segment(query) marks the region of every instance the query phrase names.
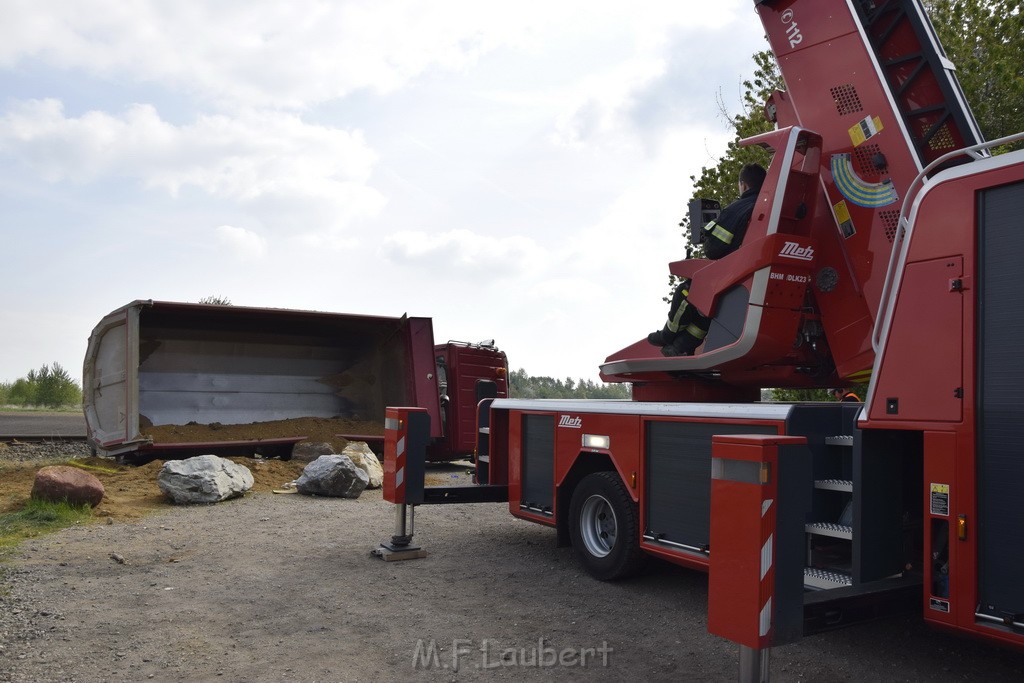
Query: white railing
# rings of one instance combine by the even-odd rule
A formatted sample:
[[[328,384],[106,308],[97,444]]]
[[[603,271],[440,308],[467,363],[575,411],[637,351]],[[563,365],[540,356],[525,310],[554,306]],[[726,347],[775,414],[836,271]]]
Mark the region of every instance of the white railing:
[[[944,163],[959,156],[969,156],[975,160],[991,157],[988,153],[991,148],[1024,140],[1024,132],[1022,132],[950,152],[934,160],[921,171],[910,185],[904,199],[880,297],[879,315],[872,336],[872,346],[877,358],[880,353],[890,325],[895,306],[895,300],[908,254],[913,225],[909,220],[916,198],[927,183],[929,174]]]

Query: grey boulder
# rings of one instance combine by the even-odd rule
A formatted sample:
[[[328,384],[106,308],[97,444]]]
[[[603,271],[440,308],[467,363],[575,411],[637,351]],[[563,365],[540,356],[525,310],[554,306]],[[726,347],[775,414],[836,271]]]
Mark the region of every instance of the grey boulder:
[[[353,463],[352,459],[346,455],[322,455],[306,466],[296,482],[296,489],[300,494],[350,498],[358,498],[369,483],[369,477],[365,471]]]
[[[182,460],[169,461],[164,464],[157,477],[157,482],[161,490],[176,503],[189,504],[214,503],[241,495],[252,488],[255,480],[249,469],[230,460],[212,454],[197,456]]]
[[[291,455],[292,460],[299,462],[311,462],[321,455],[334,454],[335,451],[331,444],[324,442],[303,441],[298,443],[293,447]]]
[[[383,468],[377,457],[367,443],[360,441],[347,443],[341,454],[349,456],[355,465],[365,471],[368,476],[367,488],[372,489],[382,488],[384,474]]]

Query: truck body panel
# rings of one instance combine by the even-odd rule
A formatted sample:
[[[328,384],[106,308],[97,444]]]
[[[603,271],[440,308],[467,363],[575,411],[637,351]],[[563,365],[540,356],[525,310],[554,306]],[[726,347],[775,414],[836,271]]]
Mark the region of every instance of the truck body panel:
[[[174,444],[155,444],[143,434],[147,426],[201,424],[237,425],[310,417],[337,418],[382,424],[386,405],[420,405],[430,415],[436,458],[447,459],[472,453],[465,445],[453,452],[445,439],[434,355],[439,352],[457,356],[465,350],[448,351],[449,344],[435,348],[430,318],[375,316],[138,300],[110,313],[96,327],[91,335],[84,366],[84,410],[90,439],[99,450],[109,454],[168,447]],[[491,376],[505,371],[504,354],[491,347],[474,347],[481,366],[489,359]],[[224,442],[212,442],[201,445],[212,451],[227,447]],[[472,411],[475,401],[458,409]],[[282,438],[303,436],[282,432]]]
[[[450,342],[435,348],[438,373],[441,384],[441,409],[446,427],[446,438],[431,449],[431,459],[451,459],[438,452],[443,449],[458,454],[472,454],[477,446],[477,405],[483,398],[508,397],[507,361],[502,353],[496,351],[491,344],[468,344],[460,342]]]

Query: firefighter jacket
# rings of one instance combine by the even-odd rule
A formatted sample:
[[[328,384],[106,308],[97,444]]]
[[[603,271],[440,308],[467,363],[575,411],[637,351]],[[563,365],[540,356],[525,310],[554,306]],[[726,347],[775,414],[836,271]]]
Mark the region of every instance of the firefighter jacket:
[[[724,208],[717,219],[708,223],[703,229],[704,238],[703,242],[705,254],[709,259],[718,259],[734,251],[740,246],[750,221],[759,190],[749,189],[735,201]]]

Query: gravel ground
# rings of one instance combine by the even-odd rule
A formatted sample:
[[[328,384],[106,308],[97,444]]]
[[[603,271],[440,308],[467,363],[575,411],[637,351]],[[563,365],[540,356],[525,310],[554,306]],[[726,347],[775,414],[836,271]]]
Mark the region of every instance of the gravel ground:
[[[23,648],[32,642],[43,642],[55,623],[64,619],[63,615],[35,608],[34,603],[22,591],[29,579],[25,572],[16,569],[9,565],[0,564],[0,681],[14,680],[6,667],[15,662],[28,658]],[[0,444],[0,461],[5,463],[46,464],[91,455],[91,449],[83,443],[67,442],[20,443],[15,445]]]
[[[369,550],[390,534],[395,516],[378,489],[354,501],[261,493],[212,506],[172,507],[139,520],[79,526],[23,543],[0,568],[0,681],[14,683],[60,681],[371,681],[736,680],[737,646],[706,633],[706,576],[656,561],[636,580],[605,585],[590,579],[577,565],[569,548],[555,548],[553,530],[512,519],[502,504],[420,507],[416,517],[416,538],[430,553],[426,559],[387,563],[370,557]],[[771,675],[777,681],[1024,681],[1024,655],[928,629],[915,614],[807,638],[771,653]],[[2,449],[1,460],[42,462],[74,454],[55,444]],[[449,465],[432,471],[435,477],[458,476],[458,469]],[[552,663],[552,653],[568,653],[568,664]]]
[[[90,446],[82,442],[20,442],[13,444],[0,443],[0,462],[9,463],[37,463],[42,464],[47,462],[60,461],[75,458],[88,457],[92,452]]]

